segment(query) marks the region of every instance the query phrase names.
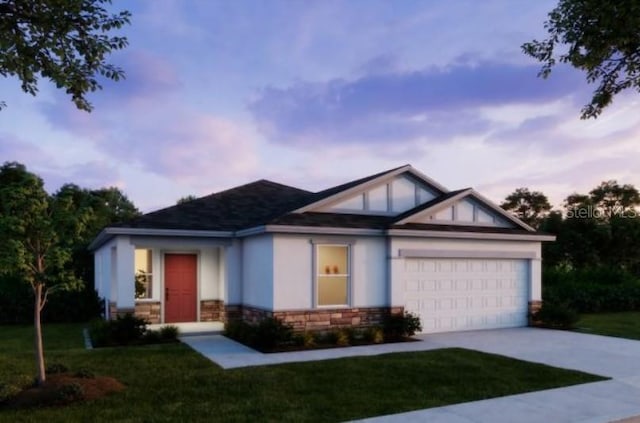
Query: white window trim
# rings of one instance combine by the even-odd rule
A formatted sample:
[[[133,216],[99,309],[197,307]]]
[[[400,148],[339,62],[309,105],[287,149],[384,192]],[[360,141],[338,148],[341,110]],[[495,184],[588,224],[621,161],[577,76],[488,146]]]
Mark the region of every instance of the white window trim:
[[[312,262],[313,268],[313,304],[314,308],[321,309],[350,308],[352,303],[352,282],[353,278],[352,259],[352,242],[324,242],[312,241],[313,247],[313,258]],[[348,274],[339,274],[335,276],[347,276],[347,304],[320,305],[318,301],[319,276],[323,276],[319,273],[318,264],[319,247],[345,247],[347,250],[347,264]]]

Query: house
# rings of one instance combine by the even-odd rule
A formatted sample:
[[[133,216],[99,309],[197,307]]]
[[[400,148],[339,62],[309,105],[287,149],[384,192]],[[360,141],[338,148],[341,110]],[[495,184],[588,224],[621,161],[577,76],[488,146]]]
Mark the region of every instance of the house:
[[[452,191],[407,165],[315,193],[265,180],[261,180],[146,214],[126,223],[104,228],[91,245],[95,258],[95,288],[107,304],[107,318],[132,311],[154,323],[241,320],[254,322],[266,316],[279,317],[299,330],[325,329],[334,326],[365,326],[379,322],[385,313],[406,310],[420,315],[424,333],[525,326],[529,310],[541,306],[541,243],[555,238],[538,232],[470,188]]]

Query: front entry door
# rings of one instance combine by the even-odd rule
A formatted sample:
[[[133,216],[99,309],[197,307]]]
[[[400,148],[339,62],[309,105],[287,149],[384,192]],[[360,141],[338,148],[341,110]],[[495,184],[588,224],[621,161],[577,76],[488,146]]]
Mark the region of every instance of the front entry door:
[[[197,321],[197,255],[193,254],[165,254],[165,261],[164,277],[165,283],[165,323],[188,322]]]

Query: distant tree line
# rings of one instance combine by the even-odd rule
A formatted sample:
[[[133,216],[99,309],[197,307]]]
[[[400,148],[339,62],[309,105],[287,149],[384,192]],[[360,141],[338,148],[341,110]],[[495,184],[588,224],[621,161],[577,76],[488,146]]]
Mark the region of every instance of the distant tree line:
[[[51,195],[46,192],[41,178],[19,163],[8,162],[0,167],[0,237],[3,241],[0,245],[0,322],[25,322],[33,320],[34,304],[41,306],[43,321],[60,321],[83,320],[94,317],[99,310],[100,304],[93,287],[93,256],[86,248],[104,226],[129,220],[141,213],[119,188],[111,187],[90,190],[71,183],[64,185]]]
[[[553,210],[547,198],[543,193],[525,188],[517,188],[500,206],[514,214],[532,227],[558,236],[555,242],[544,243],[543,253],[545,265],[553,267],[560,266],[579,268],[600,266],[604,265],[623,269],[636,274],[640,273],[640,194],[634,186],[629,184],[621,185],[615,180],[603,182],[586,194],[573,193],[564,200],[561,209]]]
[[[634,186],[612,180],[603,182],[586,194],[573,193],[564,200],[561,208],[553,210],[547,198],[543,193],[519,187],[500,205],[534,228],[557,236],[556,242],[543,242],[543,301],[560,305],[582,312],[640,310],[640,194]]]

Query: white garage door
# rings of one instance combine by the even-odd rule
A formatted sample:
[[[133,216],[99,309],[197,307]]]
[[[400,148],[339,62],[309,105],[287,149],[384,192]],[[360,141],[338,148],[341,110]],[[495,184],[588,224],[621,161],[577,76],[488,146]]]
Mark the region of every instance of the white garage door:
[[[405,258],[404,263],[403,283],[404,283],[405,310],[418,314],[421,318],[423,332],[428,333],[525,326],[527,322],[529,265],[527,260],[511,259],[445,259]]]

